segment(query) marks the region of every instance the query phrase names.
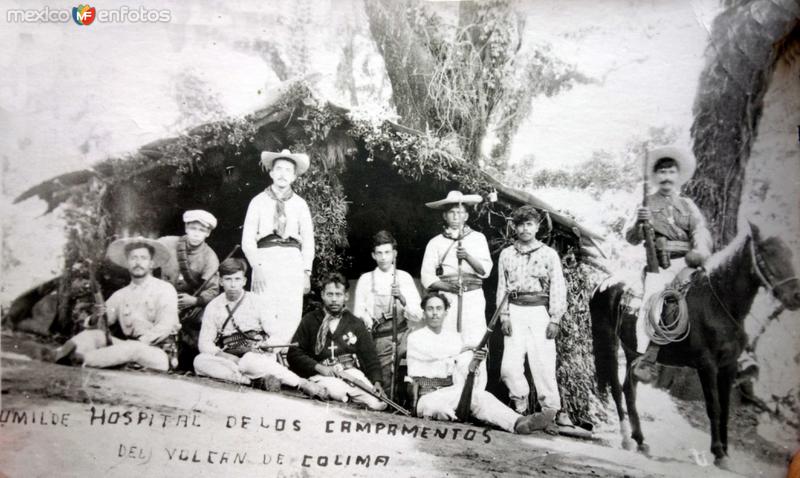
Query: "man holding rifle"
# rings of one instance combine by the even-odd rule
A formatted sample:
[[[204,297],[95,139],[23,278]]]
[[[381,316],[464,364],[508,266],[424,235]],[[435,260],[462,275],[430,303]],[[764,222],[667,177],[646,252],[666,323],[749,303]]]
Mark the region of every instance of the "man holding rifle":
[[[217,225],[217,219],[209,212],[202,210],[189,210],[182,215],[186,233],[182,236],[165,236],[158,239],[169,251],[169,260],[161,266],[161,278],[171,283],[178,293],[178,304],[181,329],[178,339],[179,343],[178,368],[182,370],[192,370],[192,362],[198,351],[198,336],[201,325],[201,316],[204,307],[219,294],[219,278],[217,271],[219,264],[218,256],[205,241]]]
[[[483,279],[489,277],[493,265],[487,241],[483,234],[470,228],[466,223],[469,216],[465,206],[479,204],[483,198],[476,194],[465,195],[458,191],[450,191],[445,199],[426,203],[429,208],[441,210],[445,224],[443,232],[430,240],[427,245],[423,258],[420,277],[421,283],[428,291],[441,291],[454,306],[450,308],[443,326],[446,330],[459,332],[464,344],[475,347],[483,337],[486,327],[485,313],[486,303],[482,288]]]
[[[501,378],[508,388],[514,409],[519,413],[526,414],[528,409],[530,387],[524,373],[524,363],[527,356],[539,403],[543,410],[552,410],[560,427],[573,425],[566,414],[561,411],[561,402],[556,376],[556,346],[555,339],[560,329],[560,321],[567,309],[566,287],[559,256],[556,251],[535,239],[543,217],[533,206],[525,205],[516,210],[512,218],[517,238],[515,243],[501,251],[498,263],[497,305],[500,310],[501,327],[505,336],[503,357],[501,367]],[[506,304],[500,303],[508,292]]]
[[[193,361],[197,374],[245,385],[249,384],[272,391],[280,390],[280,385],[299,388],[310,396],[326,397],[323,388],[307,380],[302,379],[279,363],[276,358],[277,349],[291,344],[277,344],[270,340],[276,324],[274,315],[259,295],[243,290],[246,283],[247,266],[243,259],[228,258],[219,267],[223,293],[210,302],[204,311],[198,345],[200,353]]]
[[[390,404],[383,394],[381,367],[371,335],[361,320],[345,309],[348,298],[348,281],[339,273],[330,273],[320,282],[323,309],[310,312],[303,317],[292,340],[299,346],[290,348],[287,355],[290,368],[297,374],[322,386],[331,398],[345,402],[352,400],[361,403],[374,410],[383,410]]]
[[[458,333],[443,327],[450,305],[447,295],[438,292],[430,292],[422,300],[423,315],[426,326],[410,333],[408,339],[408,375],[417,388],[419,397],[416,403],[417,416],[441,420],[458,420],[456,409],[462,396],[464,386],[471,383],[466,379],[471,361],[484,361],[486,354],[486,349],[475,350],[464,345]],[[485,389],[480,380],[474,380],[469,407],[472,416],[481,421],[498,427],[512,433],[526,434],[545,429],[553,422],[554,412],[523,416],[505,405]]]
[[[388,231],[382,230],[375,234],[373,241],[372,257],[378,266],[372,271],[362,274],[358,281],[356,288],[353,313],[363,321],[368,329],[373,331],[373,336],[381,365],[384,385],[395,383],[398,379],[395,375],[399,359],[405,352],[409,321],[417,323],[421,318],[421,311],[419,307],[420,297],[413,279],[407,272],[396,269],[397,243],[395,239]],[[397,338],[393,337],[393,324],[397,330]],[[396,324],[392,323],[396,312],[397,318]]]
[[[143,367],[163,371],[173,368],[176,362],[174,336],[181,326],[178,319],[177,295],[173,285],[152,276],[152,270],[164,264],[169,256],[167,249],[158,241],[142,237],[117,239],[109,245],[106,255],[109,260],[119,266],[127,269],[131,278],[131,283],[115,292],[104,304],[95,304],[95,310],[101,329],[84,330],[69,340],[55,351],[54,361],[59,362],[67,360],[81,362],[86,366],[104,368],[134,363]],[[124,338],[110,337],[102,328],[118,322]]]
[[[626,240],[633,245],[641,244],[651,233],[654,240],[650,250],[648,263],[656,261],[655,266],[649,266],[645,275],[642,302],[636,326],[637,352],[644,354],[633,363],[633,374],[640,381],[646,383],[652,380],[654,366],[658,353],[658,346],[651,344],[645,326],[645,317],[649,310],[644,305],[652,295],[661,292],[685,267],[696,268],[702,266],[711,253],[712,239],[704,218],[701,212],[691,199],[679,193],[681,186],[692,177],[695,167],[695,158],[689,153],[670,146],[654,149],[648,153],[645,162],[644,202],[637,210],[634,220],[630,221],[625,232]],[[657,189],[655,193],[649,194],[648,175]]]

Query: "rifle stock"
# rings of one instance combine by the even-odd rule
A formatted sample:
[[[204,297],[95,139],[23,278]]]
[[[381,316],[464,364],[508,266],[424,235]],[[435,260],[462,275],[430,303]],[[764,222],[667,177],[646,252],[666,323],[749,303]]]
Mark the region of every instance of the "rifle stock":
[[[387,404],[397,411],[406,416],[411,416],[411,413],[407,410],[384,395],[375,392],[374,388],[351,376],[343,371],[338,371],[334,370],[334,375],[350,385],[360,389],[375,398]]]
[[[471,411],[472,394],[474,385],[476,371],[481,361],[473,358],[469,365],[469,369],[459,401],[455,411],[458,421],[465,421],[469,418]],[[487,330],[476,349],[479,350],[485,347],[489,340],[499,318],[502,310],[506,303],[510,294],[510,290],[506,292],[487,326]]]
[[[105,309],[105,301],[103,295],[96,277],[95,265],[92,260],[88,260],[89,264],[89,276],[93,293],[95,304]],[[108,321],[105,310],[98,320],[98,325],[103,329],[107,346],[112,344]]]
[[[646,255],[646,272],[651,273],[655,273],[659,272],[659,263],[656,248],[655,239],[655,235],[653,227],[649,220],[641,223],[640,227],[642,236],[644,240],[644,244]],[[649,184],[649,162],[647,156],[645,158],[643,172],[643,196],[642,207],[648,208]]]
[[[392,372],[389,397],[394,400],[396,397],[396,389],[397,377],[399,370],[398,343],[398,329],[397,331],[398,314],[397,299],[393,297],[392,302],[392,360],[391,364]],[[397,286],[396,254],[393,263],[393,288]]]

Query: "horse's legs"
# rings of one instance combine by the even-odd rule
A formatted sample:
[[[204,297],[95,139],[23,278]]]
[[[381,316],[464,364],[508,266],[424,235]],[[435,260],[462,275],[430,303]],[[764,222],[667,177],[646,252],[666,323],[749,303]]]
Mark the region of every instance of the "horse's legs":
[[[718,371],[716,365],[710,364],[704,364],[698,368],[698,373],[701,383],[705,399],[707,412],[710,421],[711,431],[711,451],[714,455],[717,462],[725,456],[723,444],[720,439],[720,420],[721,416],[720,409],[720,399],[718,391]]]
[[[610,378],[610,386],[612,397],[614,401],[619,420],[620,431],[622,438],[622,444],[624,449],[629,450],[632,448],[632,444],[630,440],[630,428],[626,419],[626,414],[622,402],[622,389],[619,378],[618,371]]]
[[[649,447],[645,444],[638,413],[636,406],[636,383],[631,374],[630,366],[626,365],[626,370],[625,381],[623,385],[623,389],[625,397],[628,414],[628,418],[632,429],[631,437],[637,442],[639,452],[649,453]],[[631,357],[626,353],[627,365],[631,362]]]
[[[719,426],[720,434],[720,440],[722,444],[724,455],[728,456],[728,441],[727,437],[729,414],[730,398],[733,382],[735,379],[737,371],[737,365],[733,364],[720,368],[717,378],[720,410],[720,422]]]

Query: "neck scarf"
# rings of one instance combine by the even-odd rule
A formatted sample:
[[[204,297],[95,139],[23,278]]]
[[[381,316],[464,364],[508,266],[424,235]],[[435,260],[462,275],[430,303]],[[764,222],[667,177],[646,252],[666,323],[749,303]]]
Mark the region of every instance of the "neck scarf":
[[[274,228],[274,233],[283,238],[285,234],[286,225],[287,221],[285,204],[293,195],[293,191],[290,189],[283,195],[279,197],[272,187],[268,187],[266,191],[269,197],[274,200],[276,204],[273,218]]]
[[[338,316],[333,316],[325,310],[325,316],[321,325],[317,333],[316,341],[315,346],[315,354],[318,355],[322,353],[324,349],[327,335],[330,331],[330,324],[333,320],[340,319],[342,316],[341,312]]]
[[[468,225],[464,225],[462,229],[462,233],[460,237],[458,236],[459,230],[457,229],[451,229],[446,226],[444,228],[442,234],[445,237],[452,240],[458,240],[462,239],[472,232],[471,228]]]
[[[539,241],[535,239],[534,240],[529,249],[525,249],[523,245],[518,241],[514,242],[514,247],[520,255],[529,255],[538,250],[544,244]]]

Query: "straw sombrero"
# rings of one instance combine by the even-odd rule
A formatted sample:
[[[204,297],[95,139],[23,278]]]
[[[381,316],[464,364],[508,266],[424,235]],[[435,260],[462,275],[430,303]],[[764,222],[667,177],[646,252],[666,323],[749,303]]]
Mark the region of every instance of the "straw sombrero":
[[[117,265],[127,269],[128,265],[127,261],[126,248],[129,244],[137,243],[149,245],[154,250],[153,263],[153,269],[160,267],[169,261],[170,255],[168,249],[161,243],[153,239],[143,237],[124,238],[118,239],[111,243],[108,247],[106,255],[107,259]]]
[[[266,170],[270,170],[275,160],[280,159],[286,159],[292,161],[296,166],[296,175],[299,176],[306,172],[310,165],[310,159],[308,155],[303,153],[292,153],[287,149],[285,149],[280,152],[273,152],[263,151],[261,154],[261,164]]]
[[[427,207],[438,210],[447,209],[455,204],[472,205],[478,204],[484,200],[480,195],[474,194],[465,195],[459,191],[450,191],[445,199],[426,203]]]
[[[693,176],[696,166],[696,159],[691,153],[673,146],[664,146],[649,151],[647,157],[647,171],[652,174],[654,172],[653,168],[658,161],[664,158],[671,158],[677,163],[678,175],[678,182],[677,186],[684,184]]]

